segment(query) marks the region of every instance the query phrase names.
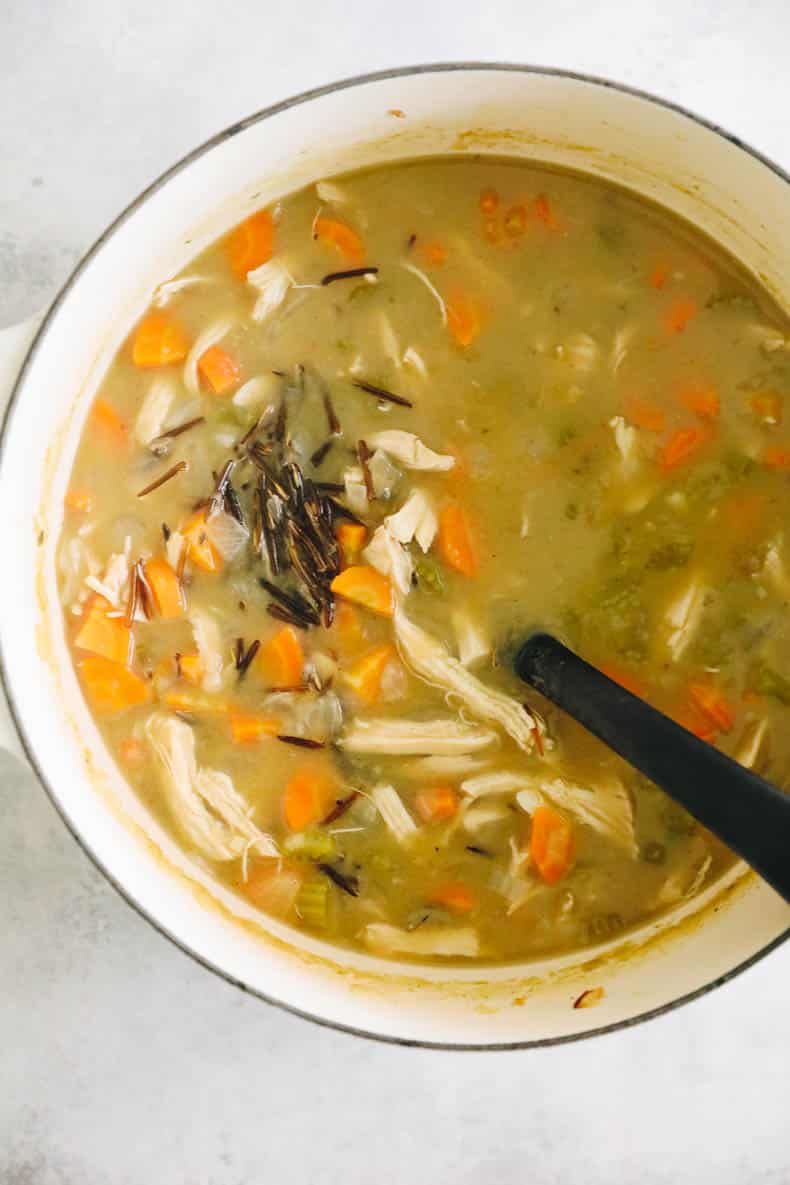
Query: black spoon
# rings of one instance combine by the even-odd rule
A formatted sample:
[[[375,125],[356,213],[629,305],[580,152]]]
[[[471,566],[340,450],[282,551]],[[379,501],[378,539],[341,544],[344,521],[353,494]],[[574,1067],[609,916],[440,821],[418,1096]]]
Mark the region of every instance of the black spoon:
[[[597,670],[552,636],[536,632],[519,648],[513,666],[519,677],[546,696],[664,790],[753,867],[778,892],[790,903],[790,796],[698,738]]]

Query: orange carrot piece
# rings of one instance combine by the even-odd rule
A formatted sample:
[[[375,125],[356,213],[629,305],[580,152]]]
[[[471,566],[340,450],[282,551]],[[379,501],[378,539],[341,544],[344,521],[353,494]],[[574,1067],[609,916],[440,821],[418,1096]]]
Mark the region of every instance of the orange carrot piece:
[[[150,700],[152,693],[149,684],[123,664],[111,660],[99,654],[94,654],[82,660],[77,664],[88,696],[97,711],[105,713],[117,713],[146,703]]]
[[[101,432],[107,442],[117,449],[123,449],[127,446],[129,437],[127,425],[123,419],[107,401],[101,398],[97,398],[92,406],[90,416],[91,421]]]
[[[432,265],[441,265],[446,261],[447,255],[447,250],[442,244],[432,241],[421,243],[420,251],[426,262]]]
[[[198,362],[198,370],[201,377],[215,395],[223,395],[227,393],[238,383],[241,371],[237,362],[230,354],[218,345],[213,345],[202,354]]]
[[[712,386],[705,384],[695,384],[681,390],[679,397],[681,403],[700,418],[711,421],[717,419],[720,413],[720,401],[718,393]]]
[[[121,741],[118,747],[118,753],[120,758],[125,764],[132,765],[140,765],[144,759],[145,751],[144,747],[140,741],[133,737],[128,737]]]
[[[655,266],[650,276],[649,281],[650,286],[657,290],[663,290],[670,273],[669,266],[663,262],[658,262]]]
[[[644,684],[629,670],[613,664],[606,664],[599,667],[600,671],[612,680],[636,696],[642,698],[646,698],[646,690]]]
[[[478,551],[472,527],[468,515],[458,503],[449,503],[440,511],[437,544],[440,556],[446,565],[468,578],[476,576],[479,566]]]
[[[669,334],[676,334],[684,331],[690,322],[699,313],[699,306],[695,301],[687,297],[679,297],[671,303],[664,316],[663,323],[665,331]]]
[[[559,230],[559,222],[554,212],[548,197],[544,194],[539,194],[535,200],[534,205],[535,214],[539,221],[543,223],[549,230]]]
[[[457,287],[452,290],[447,299],[446,304],[448,327],[452,336],[458,345],[465,348],[471,345],[479,335],[482,329],[483,321],[483,311],[481,305],[462,289]]]
[[[734,725],[736,717],[735,709],[721,692],[711,685],[704,683],[691,683],[689,687],[689,696],[692,703],[715,727],[719,731],[728,733]]]
[[[133,637],[131,629],[126,626],[122,617],[108,617],[111,606],[103,597],[96,597],[91,602],[82,624],[74,640],[74,645],[78,648],[103,657],[116,663],[127,665],[131,660],[133,649]]]
[[[482,227],[484,239],[493,244],[502,242],[503,233],[500,221],[496,218],[486,218],[483,222]]]
[[[488,215],[495,213],[499,205],[500,199],[498,192],[493,189],[489,188],[481,191],[479,199],[479,209],[483,214]]]
[[[178,658],[178,667],[181,677],[187,682],[194,686],[200,686],[205,672],[202,660],[198,652],[190,653],[180,654]]]
[[[275,736],[281,729],[280,722],[269,717],[238,712],[232,712],[229,717],[229,723],[231,739],[234,744],[248,744],[257,742],[265,736]]]
[[[138,325],[133,339],[132,358],[135,365],[141,368],[146,368],[172,365],[185,359],[190,347],[184,328],[169,315],[163,312],[151,312]]]
[[[274,224],[269,210],[261,210],[252,215],[234,229],[226,239],[226,249],[231,269],[239,279],[245,279],[248,273],[268,262],[273,253]]]
[[[393,612],[392,599],[392,587],[389,579],[374,568],[366,565],[352,565],[338,574],[331,583],[331,589],[336,595],[386,617],[391,617]]]
[[[459,797],[457,793],[451,786],[443,785],[427,787],[416,794],[415,805],[418,814],[426,823],[446,821],[454,817],[457,812],[459,803]]]
[[[362,523],[342,522],[337,526],[336,536],[342,555],[344,563],[347,567],[355,562],[367,539],[367,529]]]
[[[154,557],[146,562],[143,569],[146,582],[151,591],[156,608],[160,616],[166,619],[173,619],[182,616],[184,609],[184,604],[181,586],[175,571],[164,557]]]
[[[64,504],[66,509],[72,511],[82,513],[89,513],[93,510],[94,502],[93,496],[89,491],[81,489],[70,489],[66,494],[64,498]]]
[[[192,514],[181,528],[181,532],[186,542],[187,556],[194,566],[203,571],[211,573],[219,572],[224,566],[223,558],[211,542],[206,532],[207,510],[203,508]]]
[[[303,680],[305,658],[300,638],[293,627],[286,625],[279,629],[261,648],[259,660],[269,681],[274,687],[291,688],[299,686]]]
[[[361,657],[349,668],[342,672],[343,682],[351,688],[359,699],[367,705],[372,705],[378,700],[381,688],[382,677],[388,664],[395,656],[394,647],[388,642],[377,647]]]
[[[695,709],[694,705],[690,705],[676,713],[671,713],[673,719],[682,727],[704,741],[711,742],[715,739],[717,730],[712,722]]]
[[[710,441],[712,434],[710,430],[702,427],[690,427],[675,431],[666,442],[659,453],[658,459],[661,469],[667,472],[672,471],[691,458]]]
[[[470,913],[477,907],[477,899],[471,888],[461,881],[447,883],[438,887],[432,891],[430,898],[431,902],[444,907],[456,913]]]
[[[527,223],[527,213],[526,208],[522,205],[516,205],[507,210],[504,216],[504,222],[503,222],[505,233],[512,238],[518,237],[525,232]]]
[[[765,449],[763,456],[763,463],[769,468],[776,471],[785,471],[790,470],[790,449],[777,446],[771,446]]]
[[[546,883],[554,884],[567,874],[572,863],[574,848],[574,839],[572,827],[565,817],[550,806],[540,804],[533,813],[529,845],[529,857]]]
[[[762,422],[774,425],[781,424],[783,417],[783,401],[781,395],[773,391],[761,391],[755,393],[751,396],[750,405],[756,417]]]
[[[333,781],[326,772],[315,767],[307,767],[294,775],[287,785],[284,793],[282,805],[283,814],[286,824],[291,830],[296,831],[320,822],[327,814],[331,806],[334,787]]]
[[[325,217],[320,217],[315,220],[313,231],[314,238],[325,246],[335,249],[350,263],[354,266],[361,266],[365,259],[365,249],[362,241],[358,234],[346,224],[334,219]]]
[[[625,399],[624,410],[625,418],[634,426],[656,433],[662,433],[665,428],[665,414],[662,408],[649,400],[636,396],[630,396]]]

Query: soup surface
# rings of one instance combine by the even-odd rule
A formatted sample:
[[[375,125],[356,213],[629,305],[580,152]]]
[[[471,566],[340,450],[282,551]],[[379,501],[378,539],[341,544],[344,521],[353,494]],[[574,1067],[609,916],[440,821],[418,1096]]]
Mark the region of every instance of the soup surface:
[[[503,160],[423,160],[320,183],[254,215],[159,290],[109,370],[86,423],[67,498],[58,562],[66,625],[82,689],[126,777],[179,841],[256,908],[330,939],[394,957],[511,960],[599,943],[696,893],[731,864],[732,856],[677,806],[573,723],[519,684],[507,667],[508,646],[538,623],[701,737],[782,782],[788,758],[790,556],[786,536],[790,435],[782,416],[790,385],[787,327],[766,297],[726,255],[667,214],[591,179]]]

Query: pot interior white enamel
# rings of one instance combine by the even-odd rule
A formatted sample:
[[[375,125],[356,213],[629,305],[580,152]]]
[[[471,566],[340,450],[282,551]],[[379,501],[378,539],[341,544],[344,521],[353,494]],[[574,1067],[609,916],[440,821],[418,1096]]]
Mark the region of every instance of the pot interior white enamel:
[[[5,675],[19,727],[44,782],[78,837],[130,900],[188,951],[240,984],[319,1020],[395,1040],[471,1046],[509,1045],[563,1039],[632,1020],[704,989],[779,941],[789,925],[788,909],[766,886],[736,868],[728,886],[714,888],[667,919],[609,947],[522,967],[418,970],[343,951],[255,915],[184,856],[132,795],[115,768],[83,704],[66,649],[55,584],[54,555],[66,479],[86,410],[110,359],[156,286],[247,212],[327,173],[418,155],[492,153],[538,159],[592,172],[655,199],[698,225],[740,258],[787,305],[790,294],[790,185],[779,172],[722,135],[674,109],[595,81],[519,68],[463,66],[401,72],[331,87],[256,116],[198,151],[162,179],[109,230],[79,270],[47,319],[21,376],[4,433],[1,478],[9,569],[0,585],[0,635]],[[606,988],[596,1009],[573,1009],[573,999],[592,985]]]

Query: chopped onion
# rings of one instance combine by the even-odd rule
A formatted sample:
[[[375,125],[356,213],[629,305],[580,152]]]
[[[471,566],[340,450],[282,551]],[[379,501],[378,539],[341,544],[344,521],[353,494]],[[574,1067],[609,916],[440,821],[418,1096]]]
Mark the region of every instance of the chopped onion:
[[[480,621],[474,619],[468,610],[462,609],[456,609],[451,614],[451,619],[456,636],[459,659],[462,664],[467,667],[471,666],[490,655],[492,650],[491,640],[486,633]]]
[[[414,567],[411,554],[393,537],[386,522],[377,528],[368,544],[362,552],[362,557],[366,562],[391,579],[396,591],[404,597],[410,592]]]
[[[134,436],[141,445],[147,446],[161,434],[174,401],[177,395],[174,383],[169,376],[157,376],[153,380],[140,407],[134,426]]]
[[[410,494],[406,501],[395,514],[389,516],[385,519],[389,532],[402,544],[407,544],[416,539],[423,552],[427,552],[432,545],[438,530],[438,520],[431,497],[423,490],[415,489]]]
[[[374,433],[368,437],[368,445],[381,449],[388,453],[407,468],[417,470],[442,472],[452,469],[456,459],[451,455],[440,454],[430,449],[413,433],[406,431],[393,429]]]
[[[385,452],[377,448],[368,461],[368,466],[375,494],[378,498],[386,501],[391,498],[397,486],[402,474],[391,462]]]
[[[208,538],[225,561],[231,561],[239,554],[246,544],[249,538],[249,531],[231,515],[223,511],[219,511],[209,515],[206,521],[205,530]]]
[[[361,933],[365,943],[375,953],[384,954],[413,955],[423,957],[477,957],[481,951],[477,931],[470,927],[455,928],[424,925],[412,931],[407,931],[385,923],[369,923]]]
[[[251,316],[254,321],[261,323],[281,306],[294,282],[288,270],[280,260],[273,259],[247,274],[247,280],[259,293]]]
[[[252,377],[236,391],[232,398],[233,405],[247,409],[257,409],[269,401],[273,411],[279,397],[280,379],[271,373]]]

